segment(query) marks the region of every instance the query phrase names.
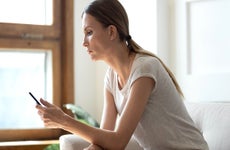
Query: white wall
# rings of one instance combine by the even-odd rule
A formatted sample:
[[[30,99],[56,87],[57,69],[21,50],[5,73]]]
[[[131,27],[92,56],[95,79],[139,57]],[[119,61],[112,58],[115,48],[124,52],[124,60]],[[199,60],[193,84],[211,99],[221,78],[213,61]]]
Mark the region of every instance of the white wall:
[[[230,1],[222,0],[198,0],[200,1],[192,0],[171,0],[171,6],[172,10],[170,15],[171,19],[171,31],[175,32],[171,36],[171,48],[173,52],[170,57],[174,56],[174,66],[177,78],[184,92],[185,99],[189,101],[202,102],[217,102],[229,102],[230,100],[229,88],[230,80],[230,71],[229,50],[230,46],[229,42],[230,36],[230,31],[229,27],[230,23],[228,17],[230,5]]]
[[[75,0],[74,3],[74,61],[75,67],[74,65],[75,79],[75,105],[79,105],[85,109],[99,121],[100,121],[100,111],[98,112],[102,106],[103,83],[104,71],[106,67],[101,63],[96,63],[91,60],[86,50],[82,45],[83,37],[83,32],[81,24],[81,14],[84,8],[90,1],[91,0]]]
[[[103,105],[103,89],[104,77],[107,67],[106,63],[100,62],[93,62],[90,58],[86,50],[87,49],[82,46],[83,38],[83,32],[81,24],[81,14],[84,8],[91,0],[75,0],[74,3],[74,60],[75,86],[75,104],[78,105],[82,107],[86,110],[94,117],[100,122]]]
[[[157,22],[156,24],[157,13],[156,6],[157,0],[144,0],[141,4],[140,1],[139,1],[119,0],[126,10],[127,13],[129,18],[129,26],[130,34],[134,40],[136,42],[143,48],[156,54],[157,52]],[[137,11],[137,7],[139,10],[141,11]]]

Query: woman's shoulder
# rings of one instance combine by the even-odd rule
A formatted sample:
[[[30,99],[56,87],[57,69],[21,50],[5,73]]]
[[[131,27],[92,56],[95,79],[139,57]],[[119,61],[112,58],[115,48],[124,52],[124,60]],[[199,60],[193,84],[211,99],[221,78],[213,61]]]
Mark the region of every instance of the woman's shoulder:
[[[148,65],[155,66],[160,64],[159,60],[155,57],[150,55],[146,54],[137,53],[136,55],[135,62],[135,66],[137,67],[144,66]]]
[[[115,73],[111,67],[108,67],[106,71],[106,74],[104,74],[108,77],[110,77],[114,76]]]

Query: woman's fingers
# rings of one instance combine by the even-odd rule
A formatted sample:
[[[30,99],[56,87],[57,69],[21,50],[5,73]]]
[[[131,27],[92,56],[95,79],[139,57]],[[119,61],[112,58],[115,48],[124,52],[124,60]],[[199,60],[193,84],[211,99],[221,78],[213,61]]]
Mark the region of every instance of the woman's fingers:
[[[40,98],[40,102],[45,106],[48,107],[50,107],[55,106],[42,98]]]
[[[43,104],[41,105],[36,105],[36,109],[38,110],[38,114],[46,127],[52,128],[56,128],[61,124],[62,120],[65,115],[65,113],[58,107],[52,104],[41,98],[40,101]]]

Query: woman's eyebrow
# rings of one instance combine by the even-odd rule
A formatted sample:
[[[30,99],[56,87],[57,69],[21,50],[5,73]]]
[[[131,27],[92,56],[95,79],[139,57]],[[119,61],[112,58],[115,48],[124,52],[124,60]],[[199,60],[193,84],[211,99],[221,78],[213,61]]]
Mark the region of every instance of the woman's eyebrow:
[[[93,28],[90,26],[85,26],[84,29],[85,32],[88,28]]]

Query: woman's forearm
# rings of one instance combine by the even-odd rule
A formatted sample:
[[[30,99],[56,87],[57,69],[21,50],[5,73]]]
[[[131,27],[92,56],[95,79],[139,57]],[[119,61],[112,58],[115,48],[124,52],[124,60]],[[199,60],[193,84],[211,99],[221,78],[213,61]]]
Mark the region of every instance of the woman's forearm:
[[[80,122],[69,116],[66,116],[63,122],[60,126],[61,128],[74,134],[80,135],[83,138],[87,141],[91,143],[99,146],[105,149],[114,149],[118,150],[122,148],[123,150],[127,143],[126,141],[128,140],[123,140],[123,136],[119,136],[119,135],[117,132],[103,129],[98,128],[89,126]]]

